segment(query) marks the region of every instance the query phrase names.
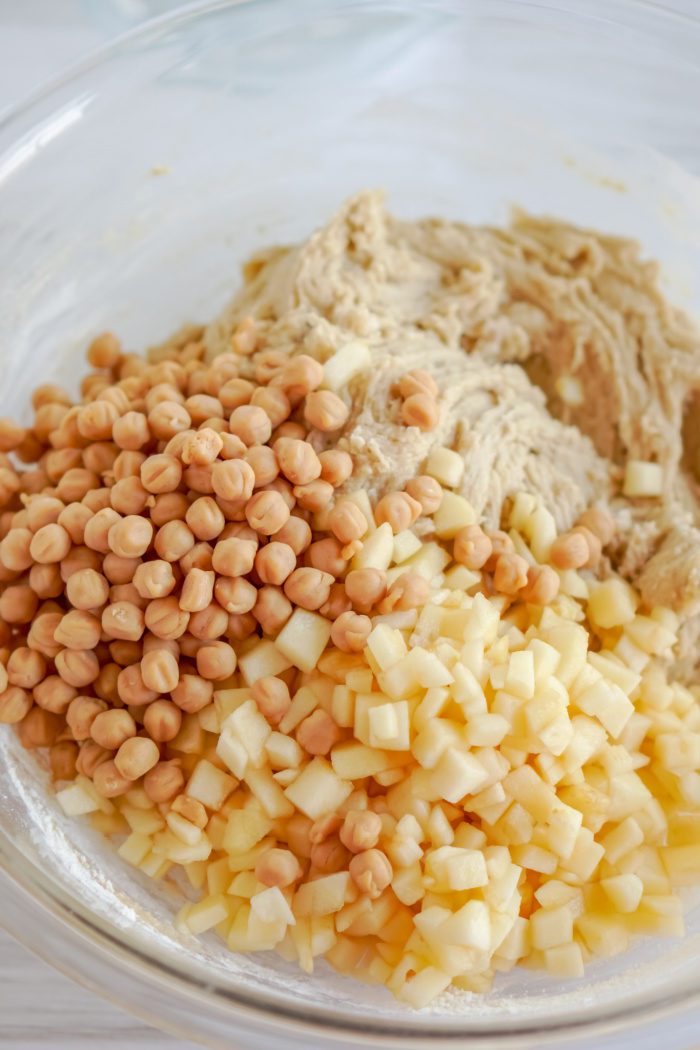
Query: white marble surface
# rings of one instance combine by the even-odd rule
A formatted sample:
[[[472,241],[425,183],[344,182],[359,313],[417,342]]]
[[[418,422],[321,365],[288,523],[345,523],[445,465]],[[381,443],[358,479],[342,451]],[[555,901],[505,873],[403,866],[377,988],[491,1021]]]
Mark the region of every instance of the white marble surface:
[[[0,930],[0,1050],[107,1050],[128,1045],[129,1050],[193,1050],[193,1046],[156,1031],[85,990],[38,959]],[[21,0],[0,0],[0,112],[82,55],[142,19],[178,6],[177,0]],[[679,1022],[671,1042],[685,1050],[700,1050],[700,1021],[693,1015]],[[698,13],[698,0],[674,0],[673,6],[688,13]],[[632,1041],[625,1039],[605,1043],[606,1050],[631,1050]]]

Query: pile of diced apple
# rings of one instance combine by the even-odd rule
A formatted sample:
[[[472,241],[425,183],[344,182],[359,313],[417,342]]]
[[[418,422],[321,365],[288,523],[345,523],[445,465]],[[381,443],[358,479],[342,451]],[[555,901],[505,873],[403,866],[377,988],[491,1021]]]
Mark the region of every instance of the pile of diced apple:
[[[94,812],[97,825],[109,833],[130,832],[118,851],[126,860],[159,878],[174,864],[184,867],[196,897],[179,912],[180,927],[197,935],[213,928],[237,951],[273,949],[310,971],[319,955],[341,971],[386,984],[399,998],[418,1008],[449,987],[486,991],[495,975],[520,963],[544,968],[556,978],[581,977],[586,961],[624,951],[631,934],[682,934],[682,908],[672,887],[700,879],[700,708],[698,694],[671,679],[669,658],[676,639],[677,618],[665,608],[640,609],[639,596],[617,575],[600,582],[585,571],[562,570],[560,596],[545,609],[487,594],[481,575],[451,561],[451,539],[459,528],[474,521],[468,502],[447,491],[431,542],[422,542],[410,531],[393,536],[389,527],[373,528],[356,559],[357,567],[382,567],[391,581],[410,568],[424,575],[433,589],[423,608],[375,616],[365,652],[349,655],[328,647],[331,623],[318,614],[297,609],[275,641],[254,639],[241,645],[237,674],[201,713],[185,717],[179,743],[188,776],[185,792],[208,811],[205,828],[155,806],[138,788],[109,803],[83,777],[60,793],[69,812]],[[367,807],[381,816],[380,848],[392,864],[392,883],[374,900],[359,891],[347,869],[324,874],[311,868],[305,847],[312,822]],[[551,516],[528,497],[513,506],[513,542],[530,561],[541,559],[554,535]],[[318,707],[331,714],[343,734],[327,757],[308,756],[294,737],[295,729]],[[270,726],[251,697],[251,685],[264,674],[295,682],[292,705],[278,726]],[[255,875],[256,864],[274,846],[296,853],[303,873],[290,887],[266,886]]]

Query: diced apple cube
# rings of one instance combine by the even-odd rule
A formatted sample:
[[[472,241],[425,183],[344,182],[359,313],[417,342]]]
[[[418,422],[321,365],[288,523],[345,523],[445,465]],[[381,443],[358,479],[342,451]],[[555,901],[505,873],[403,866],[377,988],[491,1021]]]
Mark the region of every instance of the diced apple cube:
[[[544,960],[547,971],[556,978],[581,978],[584,974],[584,962],[580,945],[573,941],[569,943],[560,944],[544,950]]]
[[[465,736],[465,740],[469,747],[488,746],[497,746],[510,731],[510,723],[501,715],[495,713],[473,714],[468,720]]]
[[[424,467],[424,473],[436,479],[440,484],[449,488],[456,488],[460,483],[465,471],[465,461],[461,454],[451,449],[441,446],[430,452]]]
[[[389,627],[385,624],[378,624],[372,631],[367,640],[367,648],[381,670],[386,671],[406,656],[408,652],[405,641],[400,631]]]
[[[189,905],[188,913],[184,923],[192,934],[199,935],[215,927],[229,917],[229,901],[222,895],[206,897],[200,901]]]
[[[230,813],[223,841],[223,847],[229,854],[240,854],[249,851],[268,834],[272,826],[270,821],[261,810],[252,808],[235,810]]]
[[[369,709],[369,742],[371,746],[388,750],[401,751],[409,750],[410,744],[409,708],[407,701],[400,701],[396,703],[385,703]]]
[[[400,565],[419,551],[421,547],[421,540],[411,530],[404,530],[393,536],[393,550],[392,563]]]
[[[294,806],[311,819],[315,820],[326,813],[333,812],[345,801],[352,789],[352,784],[340,779],[330,764],[320,757],[316,757],[304,768],[293,784],[285,789],[284,794]]]
[[[292,926],[296,924],[296,920],[287,900],[279,887],[273,886],[256,893],[250,898],[251,912],[256,914],[263,922],[272,923],[282,923]]]
[[[244,746],[253,765],[258,766],[265,761],[265,754],[264,745],[270,734],[271,728],[254,701],[250,699],[245,702],[226,718],[222,726],[222,731],[232,731]]]
[[[463,497],[448,490],[443,492],[441,504],[433,516],[433,520],[436,534],[440,539],[445,540],[453,539],[462,528],[476,523],[476,514],[471,504]]]
[[[274,770],[285,770],[291,768],[296,768],[301,764],[304,754],[300,746],[295,739],[277,731],[273,731],[265,742],[265,749],[269,762]]]
[[[521,650],[511,653],[508,663],[504,687],[508,691],[526,700],[530,699],[534,696],[535,686],[535,674],[533,653],[528,650]]]
[[[483,787],[488,775],[479,760],[469,753],[449,746],[443,753],[434,769],[429,774],[429,783],[436,798],[441,798],[448,802],[455,804],[466,795],[475,793]]]
[[[100,809],[98,802],[86,791],[79,785],[74,783],[56,793],[56,798],[65,814],[69,816],[78,816],[96,812]]]
[[[247,685],[252,685],[261,677],[278,675],[289,668],[293,662],[290,656],[278,644],[280,635],[275,642],[268,639],[262,639],[240,657],[238,661],[238,667]],[[293,618],[299,612],[304,610],[298,610],[293,614]]]
[[[539,950],[543,950],[572,941],[573,937],[573,916],[571,910],[565,905],[549,909],[541,908],[533,913],[530,918],[530,927],[533,947]]]
[[[602,678],[576,697],[576,703],[580,710],[589,715],[596,717],[613,738],[618,738],[634,711],[634,707],[628,697],[618,685]]]
[[[186,787],[186,793],[189,797],[194,798],[213,811],[218,811],[223,805],[226,799],[237,785],[237,781],[222,770],[215,766],[206,759],[201,759],[193,770]]]
[[[340,911],[346,901],[350,876],[347,871],[343,871],[321,877],[312,881],[301,884],[294,895],[292,910],[297,918],[328,915]]]
[[[285,793],[274,778],[269,768],[253,769],[249,767],[246,771],[245,779],[255,798],[260,804],[266,815],[272,819],[277,819],[291,816],[294,811],[294,807],[291,801],[285,797]]]
[[[317,694],[308,686],[301,686],[295,693],[290,706],[279,723],[280,733],[287,734],[294,730],[302,721],[318,707],[319,701]]]
[[[368,776],[375,776],[383,771],[399,768],[411,761],[411,755],[404,753],[370,747],[358,741],[349,740],[339,744],[332,749],[331,756],[332,767],[336,774],[344,781],[358,780]]]
[[[663,491],[663,468],[661,464],[649,461],[631,459],[626,463],[623,485],[623,495],[628,498],[652,498],[659,497]]]
[[[354,555],[351,564],[353,570],[358,569],[373,568],[382,571],[387,570],[392,563],[394,552],[394,536],[391,526],[388,522],[385,522],[364,536],[362,549]]]
[[[370,368],[372,363],[372,354],[367,342],[357,339],[344,344],[329,358],[325,362],[323,368],[324,373],[322,386],[336,392],[344,392],[347,388],[350,381]]]
[[[319,614],[297,607],[273,643],[283,658],[285,665],[281,670],[293,665],[306,673],[314,669],[330,638],[331,622]],[[280,671],[267,671],[266,674],[276,674]]]
[[[589,594],[588,608],[588,615],[592,622],[599,627],[606,629],[624,625],[634,620],[638,602],[638,598],[633,588],[625,581],[618,577],[611,578],[591,586]]]
[[[217,754],[238,780],[242,779],[249,762],[249,754],[242,742],[232,727],[227,728],[224,726],[217,742],[216,749]]]

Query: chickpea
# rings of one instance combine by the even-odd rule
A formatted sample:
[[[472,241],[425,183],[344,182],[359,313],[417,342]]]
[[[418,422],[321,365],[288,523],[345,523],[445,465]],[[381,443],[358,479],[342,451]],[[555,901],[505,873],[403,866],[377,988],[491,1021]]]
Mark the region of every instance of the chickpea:
[[[576,524],[587,529],[600,540],[602,547],[609,545],[615,537],[616,527],[615,520],[610,512],[604,507],[600,505],[594,505],[586,510],[579,518]]]
[[[112,429],[112,439],[121,450],[137,451],[149,443],[151,436],[146,416],[142,412],[128,411],[114,422]]]
[[[286,826],[286,838],[289,846],[296,857],[300,858],[309,859],[311,851],[312,844],[310,840],[310,834],[312,826],[312,821],[302,813],[296,812],[288,820]]]
[[[175,655],[163,648],[154,648],[142,656],[141,663],[141,674],[145,687],[157,693],[166,693],[176,688],[179,680],[179,664]]]
[[[328,813],[316,819],[311,827],[309,834],[309,840],[313,846],[318,845],[337,832],[343,823],[343,818],[334,812]]]
[[[109,593],[109,583],[103,575],[91,568],[79,570],[71,575],[66,583],[66,597],[75,610],[89,610],[99,608],[106,603]]]
[[[273,379],[270,385],[279,386],[284,390],[292,405],[297,404],[309,393],[319,387],[323,381],[324,375],[323,365],[308,355],[302,354],[293,357]]]
[[[254,565],[260,579],[264,584],[281,585],[296,567],[296,556],[292,548],[288,544],[272,541],[264,547],[258,550],[255,559]]]
[[[148,705],[143,716],[144,728],[151,738],[158,743],[164,743],[172,741],[180,731],[182,720],[182,712],[171,700],[159,699]]]
[[[300,723],[296,733],[296,740],[304,750],[313,755],[327,755],[340,738],[340,732],[339,728],[331,716],[319,707]]]
[[[338,488],[352,475],[353,469],[352,457],[346,452],[338,450],[325,450],[318,455],[321,466],[321,479],[331,484],[334,488]]]
[[[145,685],[141,672],[140,663],[135,662],[124,666],[117,677],[117,690],[119,698],[124,704],[134,707],[138,707],[149,704],[158,698],[158,693],[150,689]]]
[[[147,420],[150,431],[153,436],[161,440],[167,440],[179,433],[191,428],[192,419],[186,407],[174,401],[162,401],[148,412]]]
[[[118,677],[121,670],[120,666],[115,663],[111,662],[102,665],[98,677],[93,684],[94,691],[98,697],[118,705],[120,700],[118,690]]]
[[[354,607],[362,612],[368,611],[386,595],[386,572],[378,569],[360,569],[349,572],[345,581],[346,592]]]
[[[0,695],[0,723],[9,724],[18,724],[32,711],[33,703],[31,693],[17,686],[8,686]]]
[[[549,557],[553,565],[562,570],[571,569],[577,569],[585,566],[589,559],[590,553],[585,534],[581,531],[573,531],[558,536],[551,545]]]
[[[32,621],[38,606],[38,599],[28,584],[13,584],[6,587],[4,591],[0,596],[0,620],[10,624],[25,624]]]
[[[179,567],[185,576],[194,568],[205,571],[211,571],[213,562],[213,547],[208,542],[200,541],[193,546],[190,551],[179,560]]]
[[[101,631],[101,624],[99,619],[87,611],[74,609],[64,615],[54,633],[54,640],[69,649],[74,650],[87,650],[94,649],[100,641]]]
[[[66,712],[66,721],[75,740],[82,741],[90,737],[92,724],[97,716],[107,710],[107,705],[104,701],[88,696],[77,696],[70,703]]]
[[[16,424],[11,420],[3,417],[0,421],[0,451],[5,453],[16,450],[22,443],[26,436],[25,429]]]
[[[349,409],[339,396],[330,391],[323,390],[307,394],[304,409],[304,418],[308,425],[322,432],[335,432],[345,425],[349,417]]]
[[[86,493],[82,501],[85,506],[94,513],[109,507],[111,504],[111,490],[107,488],[94,488]]]
[[[122,351],[121,342],[112,332],[104,332],[94,338],[87,348],[87,360],[92,367],[102,369],[112,369],[118,364]]]
[[[514,545],[510,536],[506,533],[500,530],[496,530],[488,534],[492,544],[492,553],[484,567],[488,572],[493,572],[497,562],[501,554],[510,553],[514,551]]]
[[[188,626],[190,614],[180,609],[177,598],[170,596],[153,599],[145,611],[145,624],[148,629],[159,638],[175,639],[184,634]]]
[[[193,502],[189,507],[185,517],[186,522],[192,532],[197,539],[206,541],[214,539],[220,535],[226,525],[224,515],[214,499],[209,496],[203,496]]]
[[[252,609],[252,614],[260,625],[264,633],[268,635],[274,635],[278,633],[293,613],[292,604],[279,587],[267,585],[257,591],[255,603]],[[222,599],[217,595],[219,602]]]
[[[270,724],[276,726],[287,712],[291,704],[291,700],[289,690],[286,684],[282,679],[272,676],[264,676],[256,681],[251,688],[251,696],[257,705],[260,711]]]
[[[228,617],[228,624],[226,632],[226,636],[229,640],[238,642],[243,641],[255,633],[257,626],[256,621],[250,613],[238,614],[234,613],[230,613]]]
[[[202,611],[212,603],[215,575],[214,571],[204,571],[193,567],[187,575],[184,581],[179,601],[180,608],[190,612]]]
[[[196,654],[196,664],[198,673],[202,678],[213,681],[224,681],[232,676],[236,670],[237,660],[235,651],[231,645],[224,641],[213,641],[199,647]]]
[[[578,524],[573,531],[574,534],[582,535],[586,543],[588,551],[588,557],[584,567],[588,568],[596,568],[600,561],[602,554],[602,543],[598,536],[584,526]]]
[[[288,419],[292,409],[291,403],[281,388],[267,387],[260,387],[254,391],[251,400],[251,405],[262,408],[268,417],[272,427],[276,427]],[[269,374],[265,381],[272,378],[274,374]],[[261,365],[261,358],[258,358],[257,365]],[[287,360],[287,354],[282,354],[283,358]],[[268,373],[272,373],[272,369],[267,369]]]
[[[63,527],[57,523],[53,523],[41,527],[34,535],[30,543],[29,551],[34,561],[45,564],[58,562],[67,555],[71,548],[71,537]]]
[[[354,855],[374,848],[378,843],[382,828],[382,821],[378,814],[368,810],[350,810],[345,816],[339,835],[340,840]]]
[[[77,689],[67,684],[57,675],[49,675],[35,685],[33,690],[34,700],[40,707],[55,713],[64,713],[73,699],[77,696]]]
[[[79,746],[72,740],[62,740],[55,743],[50,747],[49,760],[53,781],[68,781],[74,779],[77,771],[77,760],[79,752]]]
[[[144,779],[144,789],[149,798],[156,803],[167,803],[181,792],[185,782],[183,772],[174,761],[160,762],[146,773]]]
[[[289,546],[298,558],[310,545],[312,538],[311,528],[304,519],[292,514],[278,531],[272,534],[271,539]]]
[[[368,525],[367,518],[356,504],[352,500],[346,499],[338,501],[331,511],[328,520],[328,526],[338,540],[344,545],[360,539],[367,531]]]
[[[304,510],[315,512],[323,510],[331,503],[334,491],[331,484],[319,479],[304,485],[295,485],[292,491],[294,498]]]
[[[71,503],[62,510],[59,515],[57,521],[68,533],[74,545],[82,545],[84,542],[84,533],[86,525],[93,518],[93,512],[83,504],[79,503]]]
[[[251,404],[238,406],[232,411],[229,421],[229,429],[232,434],[240,438],[248,447],[258,444],[265,444],[270,438],[272,430],[272,425],[269,417],[263,409]]]
[[[228,611],[213,601],[206,609],[192,613],[188,625],[189,633],[199,640],[211,640],[221,637],[225,632],[228,626]],[[248,588],[253,586],[246,581],[238,579],[234,581],[225,581],[240,588],[244,585]]]
[[[128,601],[118,601],[109,605],[103,610],[101,620],[103,632],[110,638],[131,641],[137,641],[141,638],[144,628],[144,613],[138,606]]]
[[[109,491],[112,508],[122,515],[140,515],[153,498],[143,486],[138,476],[132,476],[116,482]]]
[[[139,641],[121,640],[113,640],[108,643],[108,652],[110,660],[125,668],[140,661],[142,654],[142,646]]]
[[[288,437],[300,440],[305,440],[307,437],[307,428],[302,424],[298,422],[287,420],[278,426],[275,430],[271,438],[276,442],[279,438]]]
[[[245,508],[245,516],[250,526],[263,535],[269,536],[279,531],[289,518],[290,514],[289,508],[280,494],[274,491],[261,491],[253,496],[247,502]]]
[[[145,554],[149,547],[153,537],[153,527],[148,519],[135,515],[128,515],[111,526],[108,533],[108,541],[111,551],[121,557],[129,558],[140,557]]]
[[[350,876],[360,891],[375,900],[389,885],[393,877],[393,870],[390,862],[383,852],[374,848],[355,854],[352,858],[349,865]]]
[[[472,570],[480,570],[489,560],[493,551],[492,541],[478,525],[469,525],[460,530],[455,537],[453,545],[453,556],[455,560]]]
[[[437,384],[429,372],[422,369],[418,369],[407,372],[399,382],[399,392],[402,398],[406,399],[417,394],[423,394],[435,399],[439,396],[439,389]]]
[[[313,447],[307,441],[284,437],[276,440],[274,449],[280,469],[287,479],[294,484],[306,484],[319,478],[321,473],[321,463]]]
[[[171,692],[172,701],[182,710],[189,714],[198,712],[212,701],[213,691],[213,685],[210,680],[206,680],[197,675],[181,674],[178,685]]]
[[[342,614],[352,610],[352,603],[347,595],[344,584],[340,583],[336,583],[331,586],[328,600],[320,607],[320,613],[325,617],[333,621],[337,620]]]
[[[168,562],[176,562],[191,550],[195,543],[195,537],[191,530],[184,521],[175,520],[166,523],[158,529],[154,541],[154,548],[159,558]]]
[[[333,624],[331,631],[331,640],[336,647],[344,652],[358,652],[362,650],[372,629],[372,623],[368,616],[358,614],[348,611],[340,614]]]
[[[117,752],[114,763],[119,773],[128,780],[133,781],[138,780],[158,763],[160,758],[160,751],[157,744],[153,740],[143,737],[133,737],[122,744]]]
[[[166,453],[161,453],[147,458],[140,467],[140,480],[145,489],[151,494],[160,494],[173,492],[179,487],[182,476],[182,467],[178,459]]]
[[[18,731],[20,742],[24,748],[29,749],[50,747],[55,743],[65,727],[64,719],[59,715],[44,710],[38,707],[32,707],[18,726]]]
[[[303,567],[294,570],[284,583],[284,592],[289,600],[296,605],[311,611],[319,609],[329,598],[331,584],[334,582],[334,578],[328,573],[312,568]]]
[[[525,559],[514,553],[506,553],[499,556],[495,566],[493,579],[495,590],[507,595],[514,595],[527,584],[529,565]]]
[[[208,820],[208,816],[204,805],[199,801],[184,794],[180,794],[175,798],[171,804],[171,812],[177,813],[190,823],[202,829],[206,827]]]
[[[133,575],[133,583],[140,596],[145,599],[165,598],[171,593],[175,586],[176,582],[171,563],[162,559],[139,564]]]
[[[115,798],[125,794],[133,787],[132,779],[123,775],[113,759],[109,759],[100,763],[93,772],[93,781],[95,788],[103,798]]]
[[[111,758],[110,753],[96,744],[92,739],[88,739],[80,743],[78,756],[76,764],[77,772],[82,774],[92,779],[97,766]]]
[[[422,512],[421,504],[407,493],[403,492],[395,492],[381,498],[375,509],[375,519],[378,526],[388,521],[392,529],[392,533],[396,534],[407,529],[415,522]]]
[[[556,598],[560,587],[560,580],[556,571],[549,566],[537,566],[528,568],[527,583],[520,593],[520,597],[526,602],[537,605],[548,605]]]
[[[335,578],[344,575],[347,568],[347,561],[344,555],[344,549],[341,543],[334,537],[328,537],[324,539],[316,541],[309,547],[306,560],[310,566],[330,574]]]
[[[84,527],[84,543],[91,550],[104,554],[110,550],[109,541],[109,535],[111,528],[122,520],[120,515],[113,508],[104,508],[95,513],[86,523]]]
[[[56,669],[69,686],[74,686],[78,689],[82,689],[96,679],[100,672],[100,661],[94,653],[88,650],[62,649],[55,657]]]
[[[198,427],[209,419],[216,418],[224,419],[224,410],[220,401],[216,398],[206,394],[198,393],[187,398],[185,405],[193,424]]]
[[[141,468],[148,458],[145,453],[140,451],[124,450],[116,457],[113,467],[113,472],[115,481],[123,480],[129,477],[140,477]]]
[[[414,426],[425,432],[434,429],[439,421],[439,410],[437,402],[426,394],[413,394],[406,399],[401,407],[401,420],[407,426]]]
[[[312,846],[310,857],[311,863],[316,870],[325,874],[329,874],[340,871],[346,867],[350,858],[349,852],[340,841],[338,837],[334,835]]]
[[[404,610],[421,608],[427,603],[430,592],[430,586],[427,580],[416,571],[407,571],[395,580],[380,605],[380,613],[388,613],[394,610]]]
[[[259,882],[268,887],[278,886],[283,888],[291,885],[302,877],[303,872],[297,857],[290,850],[279,848],[273,848],[266,851],[258,860],[255,867],[255,875]]]
[[[252,469],[255,476],[254,488],[259,488],[270,483],[278,477],[280,468],[274,451],[267,446],[259,445],[250,448],[245,455],[245,460]]]
[[[12,528],[0,543],[0,559],[5,567],[16,572],[20,572],[29,568],[34,560],[33,556],[29,550],[33,539],[33,533],[27,528]]]
[[[135,721],[125,709],[115,709],[101,712],[93,720],[90,729],[91,738],[100,746],[108,750],[116,750],[128,739],[135,736],[137,731]]]
[[[161,494],[155,496],[150,511],[150,517],[153,524],[158,527],[177,519],[184,519],[189,503],[185,494],[178,492],[170,492]]]
[[[216,460],[223,446],[223,441],[218,433],[210,427],[205,427],[191,434],[183,444],[182,453],[183,463],[201,465],[212,463]]]
[[[234,410],[240,406],[249,404],[255,389],[254,384],[243,378],[233,377],[223,384],[218,393],[219,399],[224,408],[229,411]]]
[[[211,476],[213,491],[221,498],[230,501],[249,500],[253,493],[255,484],[255,473],[251,465],[242,459],[229,459],[219,461],[213,465]]]
[[[71,396],[62,388],[53,384],[44,384],[37,387],[33,392],[31,398],[32,407],[36,411],[44,405],[55,403],[70,407],[72,404]]]
[[[212,565],[215,571],[223,576],[240,577],[247,575],[253,568],[257,551],[257,542],[246,539],[232,538],[220,540],[214,548],[212,559]]]
[[[55,658],[61,647],[54,640],[54,632],[62,617],[62,612],[42,613],[33,620],[27,638],[27,646],[50,658]],[[2,611],[2,598],[0,598],[0,619],[7,621]]]
[[[97,474],[86,469],[72,468],[64,473],[57,485],[57,494],[65,503],[78,502],[84,498],[89,491],[101,488],[101,483]]]
[[[60,522],[61,513],[66,509],[62,501],[54,497],[46,496],[34,496],[29,499],[26,506],[27,520],[28,527],[34,532],[45,525]]]

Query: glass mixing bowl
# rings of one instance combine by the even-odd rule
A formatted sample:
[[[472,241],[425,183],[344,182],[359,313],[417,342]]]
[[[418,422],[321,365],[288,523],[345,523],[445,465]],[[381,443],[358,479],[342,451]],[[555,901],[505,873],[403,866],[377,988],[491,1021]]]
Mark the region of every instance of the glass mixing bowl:
[[[494,0],[259,0],[190,6],[130,34],[18,109],[0,126],[0,327],[2,412],[23,411],[34,384],[54,378],[75,385],[86,339],[106,326],[118,331],[131,349],[161,338],[187,319],[209,319],[231,294],[241,262],[254,247],[307,236],[347,195],[365,186],[385,186],[393,209],[404,216],[432,213],[475,222],[503,222],[512,203],[638,238],[664,263],[669,294],[691,310],[700,300],[700,22],[643,0],[577,0],[535,3]],[[3,869],[1,923],[55,965],[154,1023],[210,1045],[249,1047],[523,1047],[588,1035],[637,1026],[636,1045],[676,1045],[697,1030],[698,1014],[685,1014],[684,1029],[657,1019],[690,1007],[700,992],[700,911],[691,909],[685,941],[640,941],[628,955],[591,965],[584,980],[564,983],[524,970],[500,979],[492,996],[448,995],[434,1009],[412,1014],[382,990],[338,977],[323,966],[310,978],[275,958],[232,956],[213,937],[195,940],[172,927],[173,897],[126,866],[88,827],[62,817],[50,795],[44,771],[7,730],[0,737],[0,865]]]

